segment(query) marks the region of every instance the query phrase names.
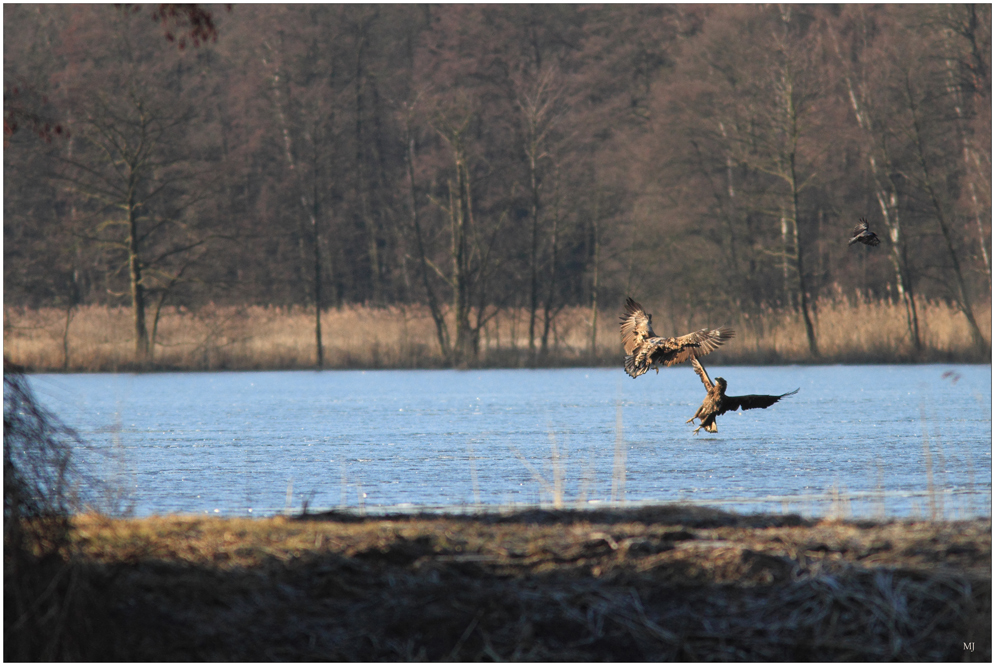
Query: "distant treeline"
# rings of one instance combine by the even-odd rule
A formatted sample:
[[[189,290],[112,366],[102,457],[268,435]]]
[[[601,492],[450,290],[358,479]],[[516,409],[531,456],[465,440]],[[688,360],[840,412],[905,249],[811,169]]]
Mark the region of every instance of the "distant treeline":
[[[858,292],[887,310],[891,358],[932,358],[938,350],[930,307],[945,307],[963,329],[971,358],[990,355],[991,251],[991,5],[955,5],[30,5],[14,5],[4,10],[4,306],[62,312],[64,330],[84,308],[128,308],[129,361],[140,366],[163,358],[161,331],[170,312],[291,308],[300,313],[309,364],[335,364],[335,344],[315,313],[360,305],[421,313],[430,357],[445,365],[481,364],[494,345],[485,338],[514,318],[516,363],[548,363],[566,313],[583,311],[589,332],[610,328],[626,294],[651,304],[670,334],[722,323],[761,321],[773,311],[795,318],[803,338],[788,358],[835,359],[842,354],[818,304]],[[860,216],[882,238],[879,247],[846,244]],[[597,340],[579,348],[600,359]],[[774,346],[758,328],[757,349]],[[868,329],[866,345],[882,344]]]

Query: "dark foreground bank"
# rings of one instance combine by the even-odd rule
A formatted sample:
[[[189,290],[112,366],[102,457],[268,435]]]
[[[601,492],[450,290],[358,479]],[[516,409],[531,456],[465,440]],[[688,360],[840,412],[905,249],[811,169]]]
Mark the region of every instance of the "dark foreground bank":
[[[811,522],[795,516],[738,516],[700,508],[658,507],[607,511],[530,511],[506,515],[362,517],[344,514],[250,520],[173,517],[122,521],[90,516],[74,520],[73,562],[55,584],[77,590],[59,631],[73,632],[72,656],[82,660],[143,661],[453,660],[584,661],[718,660],[991,661],[991,521],[936,522]],[[16,656],[6,635],[4,659]]]

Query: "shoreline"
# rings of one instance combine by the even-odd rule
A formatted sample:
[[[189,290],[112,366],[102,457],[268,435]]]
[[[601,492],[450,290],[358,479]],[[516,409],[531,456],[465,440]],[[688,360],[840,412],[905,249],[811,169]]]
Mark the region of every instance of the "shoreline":
[[[595,364],[575,363],[549,364],[532,367],[525,365],[489,365],[485,364],[454,367],[427,364],[422,366],[389,366],[345,365],[334,367],[327,366],[320,368],[301,366],[223,367],[202,368],[181,366],[153,365],[121,365],[113,369],[84,369],[76,368],[65,370],[61,368],[21,366],[21,371],[26,375],[50,374],[54,375],[77,374],[158,374],[181,373],[214,373],[227,372],[238,373],[261,372],[330,372],[353,371],[365,372],[382,371],[451,371],[462,372],[496,370],[537,370],[622,369],[621,357],[617,362],[607,362]],[[992,366],[992,358],[982,359],[977,357],[953,355],[927,359],[856,360],[846,361],[826,359],[767,361],[744,359],[722,359],[717,355],[708,367],[787,367],[856,366],[963,365]],[[661,368],[662,373],[671,368]],[[16,364],[16,359],[10,359]]]
[[[175,516],[129,519],[83,516],[72,520],[83,579],[107,585],[90,619],[121,641],[110,641],[88,656],[100,660],[280,660],[479,660],[560,661],[751,660],[780,661],[871,660],[991,661],[991,520],[925,521],[804,519],[797,515],[733,514],[702,507],[646,507],[587,511],[541,509],[486,516],[446,515],[360,516],[332,513],[266,518],[221,518]]]

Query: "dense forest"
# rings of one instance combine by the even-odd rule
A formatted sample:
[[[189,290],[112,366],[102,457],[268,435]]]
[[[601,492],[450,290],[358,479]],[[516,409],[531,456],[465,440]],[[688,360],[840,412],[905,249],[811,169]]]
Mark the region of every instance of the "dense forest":
[[[944,300],[964,316],[976,346],[985,347],[991,299],[991,5],[197,5],[5,5],[4,11],[4,304],[21,307],[125,306],[133,310],[136,355],[148,353],[161,309],[240,304],[329,308],[417,304],[431,312],[440,350],[453,365],[473,356],[487,321],[503,310],[523,309],[532,358],[549,344],[550,324],[563,308],[581,306],[612,319],[628,294],[665,307],[675,325],[728,321],[721,313],[755,314],[772,307],[798,311],[814,358],[819,355],[816,302],[826,294],[900,303],[910,342],[918,348],[920,299]],[[847,246],[852,228],[862,216],[883,241],[878,247]]]

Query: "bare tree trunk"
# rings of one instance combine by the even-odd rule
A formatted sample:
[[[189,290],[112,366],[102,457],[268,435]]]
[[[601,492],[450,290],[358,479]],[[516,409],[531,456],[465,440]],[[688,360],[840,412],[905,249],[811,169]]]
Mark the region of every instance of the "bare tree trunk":
[[[980,212],[981,208],[978,199],[975,184],[972,179],[968,184],[974,212],[974,220],[977,228],[979,245],[983,261],[983,267],[988,278],[987,282],[990,292],[992,285],[992,273],[991,262],[988,251],[984,229]]]
[[[156,304],[153,320],[149,348],[149,353],[150,361],[154,356],[157,333],[163,307],[171,291],[181,280],[183,274],[191,264],[186,262],[177,273],[170,280],[166,286],[162,288],[162,292]]]
[[[874,185],[875,195],[881,209],[884,223],[889,235],[889,257],[894,271],[897,291],[905,309],[908,329],[914,352],[918,357],[922,348],[915,296],[905,257],[905,246],[901,231],[898,194],[893,183],[883,177],[874,153],[869,150],[868,159]],[[880,152],[884,157],[886,170],[893,171],[885,136],[875,137],[874,125],[868,111],[857,94],[850,75],[846,73],[844,77],[847,87],[848,95],[858,126],[865,132],[870,144],[880,144]],[[833,41],[841,61],[845,62],[840,51],[838,42]]]
[[[789,228],[787,214],[782,209],[780,220],[780,228],[782,248],[782,267],[783,290],[786,306],[790,307],[794,307],[793,291],[790,284],[789,273],[789,257],[791,253],[789,246]]]
[[[363,87],[364,83],[363,54],[366,43],[365,33],[360,38],[356,54],[355,89],[355,101],[356,123],[355,130],[357,174],[358,180],[357,189],[360,199],[361,217],[367,233],[367,252],[370,265],[370,276],[373,303],[379,305],[383,303],[383,295],[378,242],[378,228],[370,208],[364,149],[366,139],[363,126]]]
[[[465,163],[465,154],[460,140],[459,147],[455,151],[457,176],[455,198],[453,202],[452,229],[453,291],[455,322],[455,338],[454,359],[458,365],[466,362],[470,332],[469,317],[469,297],[467,267],[467,236],[470,219],[470,204],[468,173]]]
[[[907,100],[913,123],[914,143],[918,163],[923,179],[923,186],[934,210],[935,216],[951,260],[957,289],[958,304],[967,319],[971,333],[972,341],[979,349],[985,347],[985,342],[972,310],[962,272],[944,211],[933,183],[933,178],[923,143],[918,108],[914,99],[910,80],[906,77],[906,86]]]
[[[593,241],[593,269],[591,295],[591,332],[590,353],[593,360],[597,355],[598,298],[599,294],[600,244],[600,231],[599,227],[600,205],[600,198],[596,200],[592,221]]]
[[[794,247],[792,257],[796,276],[799,304],[805,327],[810,354],[817,359],[820,355],[811,316],[803,259],[802,243],[800,239],[799,206],[799,197],[800,189],[797,172],[797,152],[800,133],[799,123],[801,111],[796,104],[796,94],[794,72],[790,64],[786,64],[781,76],[781,90],[783,105],[783,128],[787,143],[781,156],[781,176],[785,179],[790,191],[789,206],[791,230]],[[782,18],[786,24],[790,19],[790,9],[781,6]],[[786,225],[782,208],[782,239],[786,234]]]
[[[324,357],[321,324],[322,302],[322,283],[319,220],[319,208],[317,178],[315,171],[316,167],[316,146],[315,148],[315,163],[312,170],[312,183],[313,187],[312,198],[312,209],[311,213],[313,258],[313,274],[315,313],[316,368],[320,371],[323,367]]]
[[[731,269],[733,278],[740,291],[746,286],[742,278],[738,260],[736,235],[734,222],[737,218],[737,195],[735,186],[734,171],[735,162],[733,152],[728,145],[725,149],[725,186],[716,186],[711,171],[706,162],[696,141],[691,141],[697,155],[701,173],[707,178],[716,203],[716,207],[720,212],[725,231],[721,239],[723,251],[726,256],[727,267]],[[730,141],[724,122],[718,121],[718,127],[723,140]],[[722,196],[723,188],[725,192],[725,200]]]
[[[547,157],[545,149],[548,134],[560,116],[555,107],[560,95],[553,85],[557,75],[554,69],[543,69],[540,49],[533,33],[533,48],[535,55],[535,78],[528,90],[519,96],[518,104],[523,113],[526,129],[524,150],[529,170],[531,207],[529,335],[529,364],[534,366],[537,360],[536,347],[536,321],[539,304],[539,279],[541,256],[540,248],[541,194],[542,183],[538,172],[540,159]],[[548,324],[544,336],[542,353],[547,352]]]
[[[968,190],[971,196],[971,207],[975,224],[978,229],[978,245],[981,250],[982,266],[988,278],[988,285],[990,291],[992,278],[992,266],[988,254],[988,247],[985,241],[985,228],[981,221],[981,207],[978,201],[977,189],[974,184],[977,173],[974,165],[978,163],[974,149],[968,140],[968,134],[964,127],[966,121],[961,87],[957,85],[954,60],[948,58],[946,62],[947,68],[947,92],[954,101],[954,112],[957,116],[959,133],[964,157],[964,173],[966,177]],[[980,54],[972,32],[971,43],[973,55],[978,58],[977,63],[981,63]],[[971,5],[968,10],[971,14],[971,24],[978,25],[977,10]],[[950,38],[951,31],[949,28],[943,32]]]
[[[468,235],[473,225],[471,188],[465,143],[465,135],[470,126],[473,114],[468,108],[453,108],[449,117],[439,116],[436,129],[452,150],[456,181],[449,180],[449,197],[448,212],[450,220],[451,246],[451,273],[448,281],[452,289],[452,309],[455,318],[451,360],[454,366],[461,366],[466,362],[472,334],[469,321],[471,277],[469,273]]]
[[[301,233],[299,243],[302,269],[309,261],[303,244],[305,236],[311,236],[313,243],[311,260],[312,284],[315,308],[316,368],[321,369],[323,365],[323,348],[320,319],[321,307],[321,262],[318,227],[317,154],[317,126],[310,141],[312,145],[312,202],[308,201],[306,186],[302,181],[298,183],[301,188],[300,203],[311,224],[308,230],[302,220],[299,225]],[[272,85],[274,93],[274,104],[281,131],[285,156],[290,171],[296,174],[298,179],[304,177],[297,168],[293,152],[289,125],[281,101],[280,80],[279,67],[273,64]],[[262,45],[272,53],[272,48],[265,41]],[[265,67],[270,65],[264,56],[262,60]]]
[[[953,68],[955,64],[947,59],[947,92],[954,100],[954,108],[958,121],[958,132],[960,136],[966,176],[972,207],[973,217],[977,228],[983,269],[988,277],[988,284],[991,288],[992,275],[990,261],[986,244],[984,230],[981,218],[981,209],[976,192],[973,163],[977,160],[971,159],[974,152],[968,140],[967,132],[963,128],[965,120],[960,90],[955,81]]]
[[[77,301],[70,300],[66,309],[66,315],[63,330],[62,342],[63,354],[63,371],[68,371],[70,362],[69,343],[69,335],[70,325],[76,313]]]
[[[630,240],[627,259],[627,268],[625,288],[625,296],[631,296],[632,279],[634,274],[634,265],[636,241],[636,226],[634,220],[630,224]]]
[[[417,205],[413,166],[415,146],[409,123],[406,127],[408,136],[407,164],[409,185],[409,203],[411,211],[411,221],[414,232],[421,276],[426,293],[430,312],[436,327],[437,338],[442,356],[447,364],[451,362],[451,353],[448,328],[429,278],[429,268],[420,221],[419,210]]]
[[[469,116],[465,116],[459,127],[448,126],[444,136],[449,142],[452,149],[457,181],[449,180],[449,207],[451,246],[450,251],[451,265],[452,307],[455,319],[452,352],[453,365],[460,366],[466,362],[470,339],[469,306],[468,243],[467,235],[471,222],[470,208],[472,204],[463,135],[469,124]]]
[[[139,252],[139,247],[136,205],[133,194],[129,198],[127,209],[129,230],[128,245],[130,284],[130,289],[132,297],[135,337],[136,361],[143,364],[148,360],[149,343],[146,319],[145,291],[142,274],[142,264]]]
[[[555,185],[556,191],[554,195],[554,209],[552,218],[551,241],[551,251],[548,289],[544,304],[543,323],[543,330],[541,340],[541,358],[545,361],[548,357],[549,350],[548,345],[548,340],[552,321],[558,309],[554,309],[555,292],[558,275],[558,252],[560,217],[559,202],[559,174],[557,169]]]
[[[915,353],[919,354],[922,348],[919,330],[917,307],[911,282],[907,274],[906,263],[904,255],[904,242],[901,236],[901,229],[898,206],[897,194],[893,189],[887,193],[881,185],[873,157],[871,157],[872,173],[875,179],[875,193],[881,208],[884,222],[889,233],[890,243],[889,254],[896,277],[896,288],[906,310],[907,322]]]
[[[815,329],[812,325],[812,317],[809,311],[808,292],[808,286],[805,280],[805,268],[802,258],[802,246],[798,231],[799,226],[798,221],[798,175],[796,171],[796,149],[798,133],[797,115],[791,95],[789,86],[787,96],[789,125],[791,132],[791,146],[787,156],[787,170],[788,184],[791,189],[791,222],[795,248],[793,256],[798,283],[798,298],[805,324],[805,334],[808,339],[808,350],[814,357],[819,358],[819,345],[815,337]]]
[[[540,198],[537,171],[537,161],[535,153],[536,148],[533,144],[530,148],[529,159],[531,204],[531,231],[530,254],[530,304],[528,337],[529,335],[529,364],[534,367],[536,363],[535,334],[535,327],[538,304],[538,239]]]
[[[805,323],[805,335],[808,339],[808,350],[815,358],[819,358],[819,345],[815,337],[815,329],[812,325],[812,317],[808,300],[808,286],[805,280],[805,269],[802,259],[802,251],[798,236],[798,218],[791,220],[795,246],[795,271],[798,275],[798,300],[802,313],[802,319]],[[797,215],[798,205],[798,193],[795,191],[794,204],[795,215]]]

